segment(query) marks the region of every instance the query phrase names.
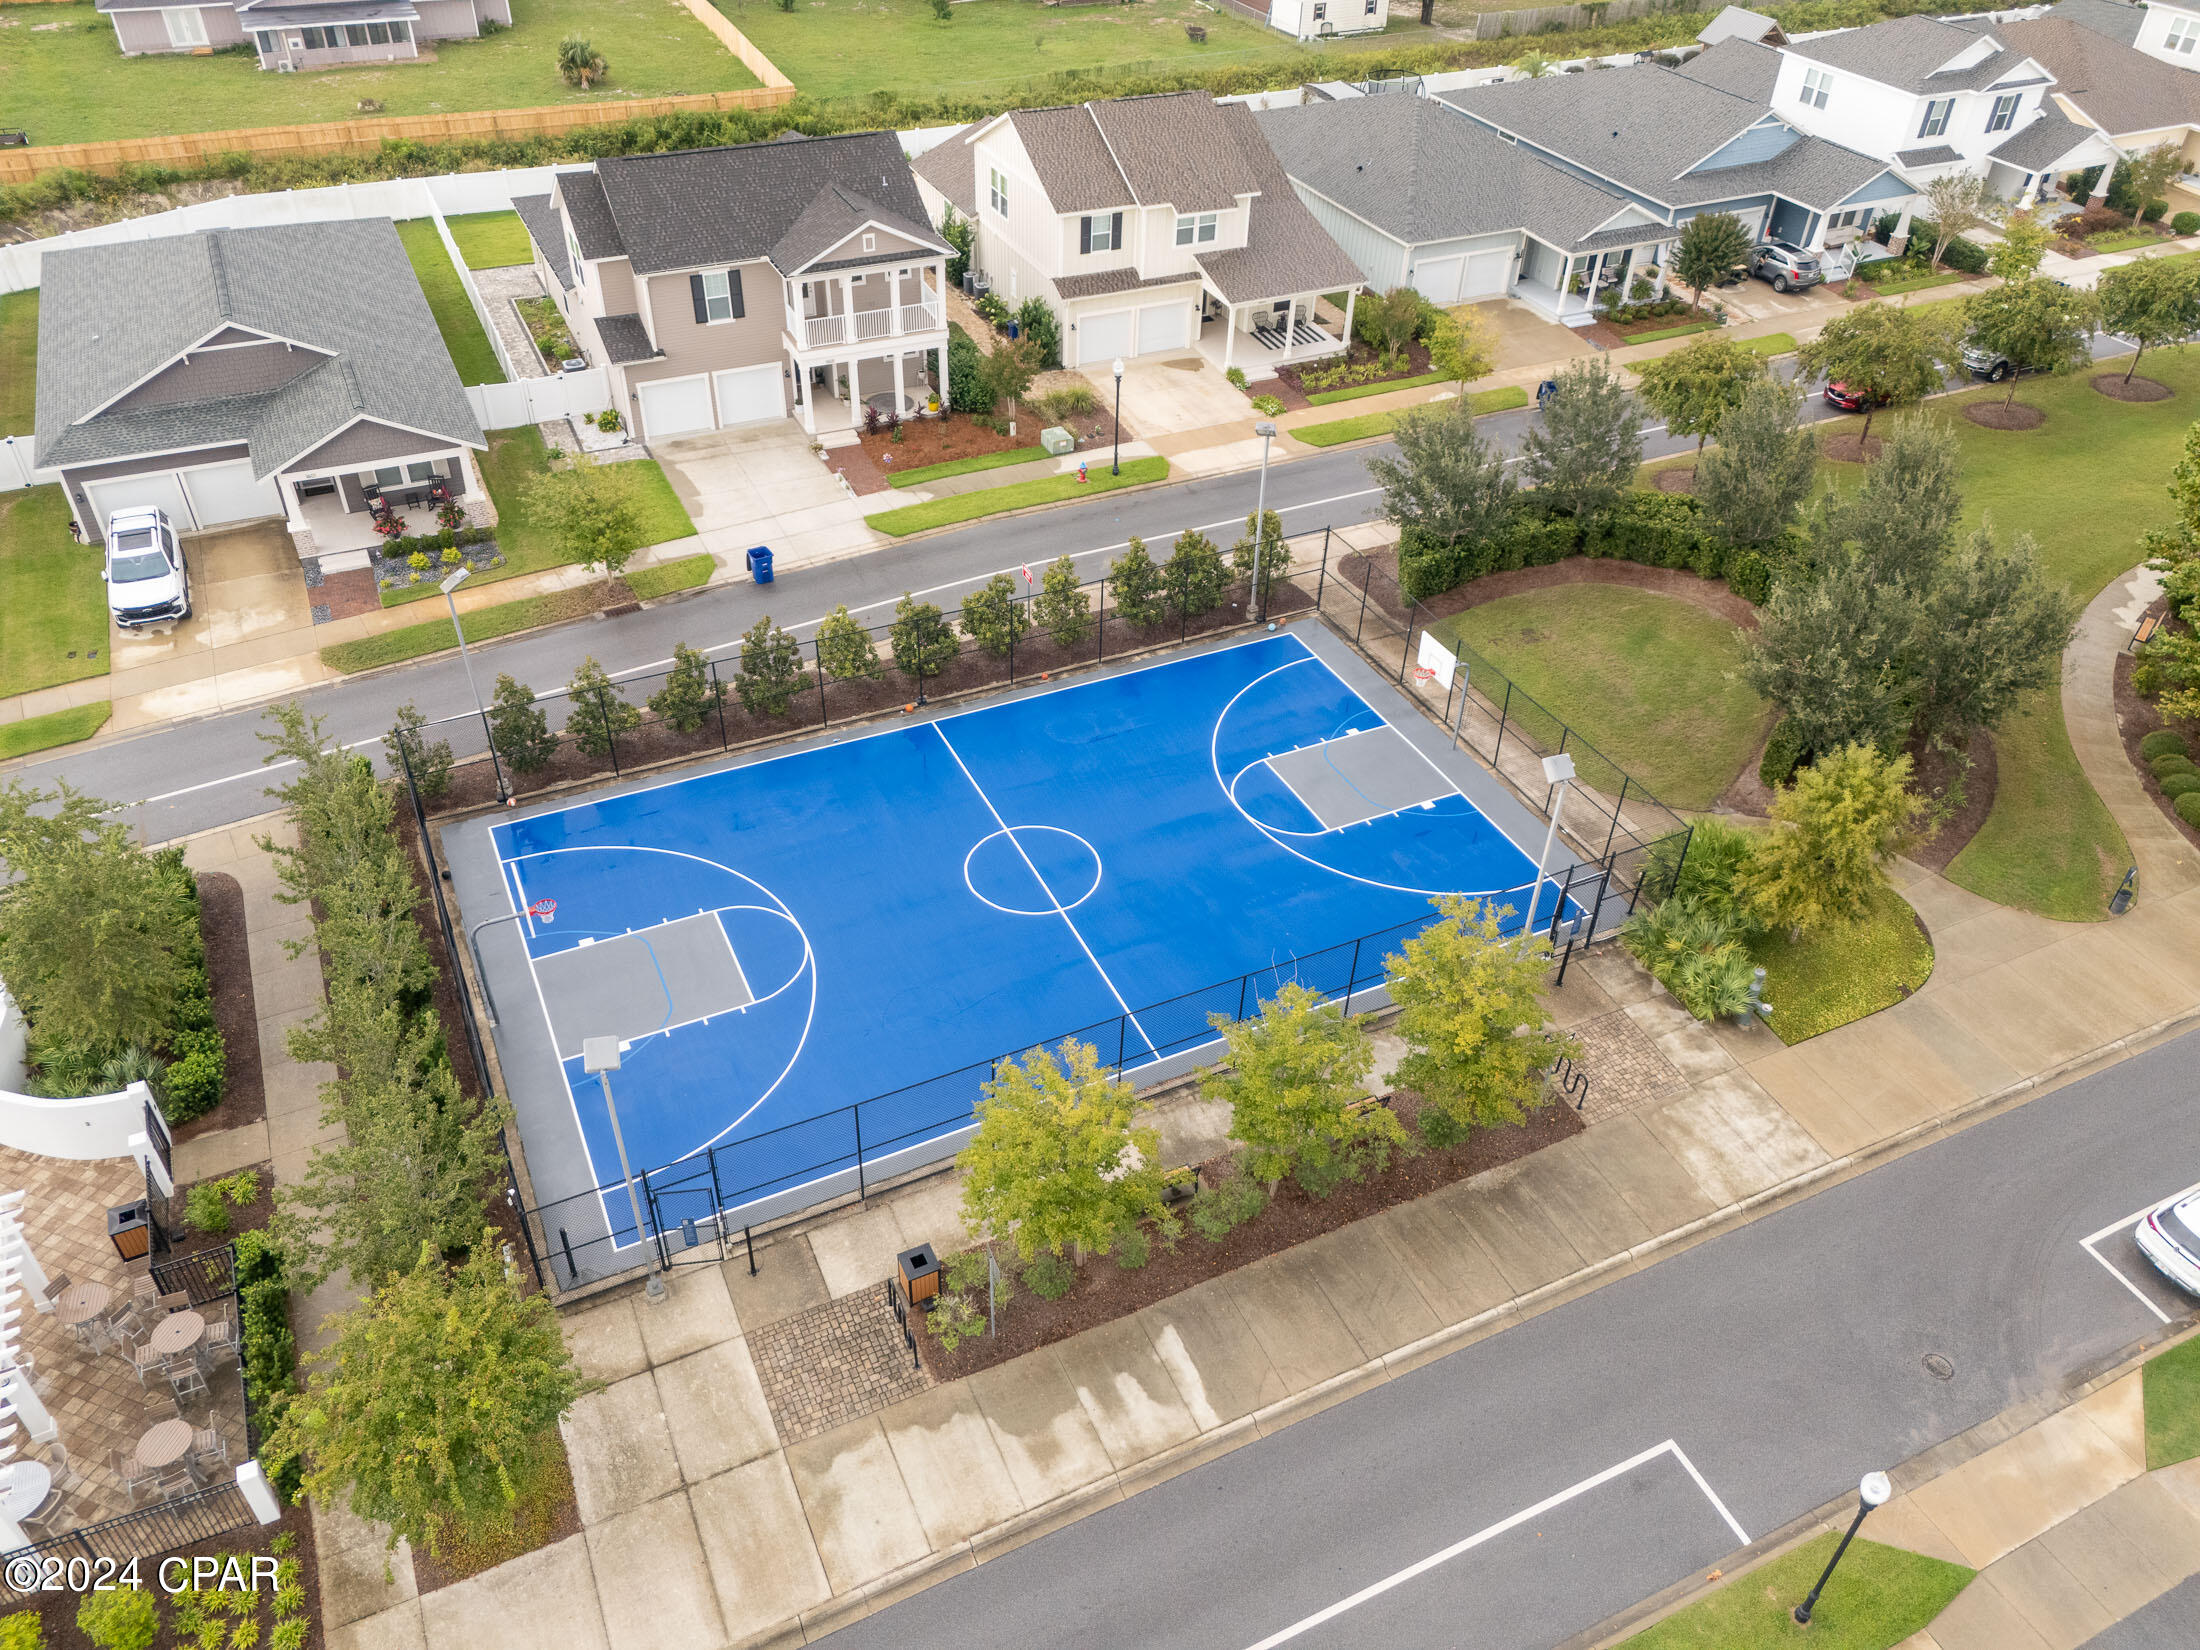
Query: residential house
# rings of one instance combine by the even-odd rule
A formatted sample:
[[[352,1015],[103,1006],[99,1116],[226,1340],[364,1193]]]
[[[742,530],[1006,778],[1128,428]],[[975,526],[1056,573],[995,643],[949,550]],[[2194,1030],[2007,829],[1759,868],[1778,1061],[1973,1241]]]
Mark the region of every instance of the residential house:
[[[1009,112],[978,124],[921,157],[918,173],[935,203],[955,202],[977,225],[973,264],[1009,306],[1040,297],[1060,315],[1065,364],[1091,368],[1125,357],[1201,352],[1216,367],[1263,379],[1283,365],[1343,352],[1348,339],[1316,321],[1316,302],[1325,294],[1345,294],[1346,330],[1363,273],[1303,206],[1248,108],[1186,92]]]
[[[482,525],[495,521],[473,457],[486,443],[391,220],[378,218],[211,231],[48,252],[43,261],[37,362],[35,464],[58,469],[80,530],[97,540],[114,510],[158,506],[183,534],[260,519],[285,521],[302,557],[321,556],[323,569],[366,565],[375,498],[419,509],[439,487]],[[424,512],[414,528],[435,529]]]
[[[1653,263],[1663,273],[1670,245],[1689,218],[1706,213],[1732,213],[1755,236],[1773,236],[1816,251],[1842,244],[1865,231],[1874,213],[1905,204],[1915,187],[1879,158],[1801,130],[1749,92],[1763,83],[1772,49],[1744,40],[1727,40],[1677,70],[1654,63],[1464,88],[1443,94],[1441,101],[1474,124],[1556,168],[1635,205],[1654,227],[1619,222],[1567,249],[1530,234],[1513,294],[1569,325],[1585,318],[1599,284],[1632,286],[1632,276]]]
[[[1787,37],[1776,20],[1769,16],[1730,3],[1695,37],[1703,46],[1710,47],[1731,39],[1737,39],[1767,46],[1776,46],[1786,43]]]
[[[510,0],[232,0],[206,5],[147,4],[145,0],[96,0],[97,10],[111,19],[122,54],[210,54],[216,50],[250,43],[263,71],[312,71],[363,63],[402,63],[419,58],[419,42],[477,37],[485,24],[511,26]]]
[[[1301,40],[1327,39],[1343,35],[1383,32],[1389,20],[1389,0],[1267,0],[1267,21],[1270,27]]]
[[[930,228],[907,161],[893,133],[869,132],[609,159],[558,176],[553,192],[513,202],[534,243],[538,270],[585,354],[609,368],[614,402],[644,439],[657,440],[796,416],[814,437],[847,431],[860,422],[866,406],[910,416],[924,410],[934,394],[927,363],[937,353],[939,401],[949,390],[943,286],[949,246]]]
[[[2151,0],[2145,5],[2130,4],[2127,0],[2062,0],[2047,10],[2046,18],[2074,23],[2147,56],[2186,70],[2200,69],[2200,4],[2185,0]]]
[[[2097,197],[2107,194],[2117,153],[2132,155],[2168,143],[2184,153],[2188,177],[2200,160],[2200,75],[2175,67],[2064,15],[2064,5],[2038,20],[2000,25],[1997,31],[2053,73],[2051,97],[2059,112],[2078,129],[2094,135],[2108,162],[2093,188]],[[2189,181],[2171,189],[2172,211],[2200,210],[2200,186]],[[2071,165],[2101,165],[2104,156],[2089,150]]]

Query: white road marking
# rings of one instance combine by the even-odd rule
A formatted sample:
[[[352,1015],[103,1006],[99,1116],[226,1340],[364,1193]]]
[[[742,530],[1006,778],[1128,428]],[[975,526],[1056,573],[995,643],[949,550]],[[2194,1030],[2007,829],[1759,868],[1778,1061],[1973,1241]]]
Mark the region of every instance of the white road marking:
[[[1670,1455],[1682,1465],[1735,1536],[1738,1545],[1746,1546],[1750,1538],[1675,1441],[1670,1439],[1481,1530],[1329,1606],[1254,1644],[1249,1650],[1272,1650],[1498,1537],[1663,1456]]]
[[[2080,1247],[2106,1270],[2162,1323],[2169,1324],[2173,1319],[2123,1271],[2099,1252],[2094,1245],[2104,1239],[2134,1226],[2155,1208],[2165,1201],[2179,1200],[2200,1189],[2200,1182],[2162,1198],[2157,1198],[2133,1213],[2080,1240]]]

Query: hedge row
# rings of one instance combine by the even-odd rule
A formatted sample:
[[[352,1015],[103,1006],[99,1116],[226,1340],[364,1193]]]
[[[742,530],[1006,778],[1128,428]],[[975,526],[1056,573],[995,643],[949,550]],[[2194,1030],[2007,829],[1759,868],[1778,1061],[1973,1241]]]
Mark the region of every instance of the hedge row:
[[[1724,578],[1732,591],[1753,603],[1763,603],[1772,589],[1774,563],[1758,551],[1730,543],[1706,528],[1694,498],[1636,490],[1625,494],[1607,511],[1580,518],[1553,513],[1531,494],[1516,494],[1508,523],[1491,536],[1452,544],[1410,526],[1402,533],[1398,555],[1401,588],[1419,602],[1491,573],[1552,564],[1579,555],[1692,571],[1706,578]]]
[[[289,1284],[281,1249],[266,1232],[246,1231],[234,1241],[236,1280],[241,1306],[241,1358],[253,1401],[266,1421],[270,1421],[283,1396],[297,1391],[297,1349],[288,1318]],[[264,1446],[259,1459],[271,1483],[287,1503],[297,1501],[304,1464],[294,1455],[276,1456]],[[263,1433],[271,1433],[271,1426],[263,1425]]]
[[[181,957],[185,967],[175,1023],[165,1048],[166,1070],[156,1089],[164,1118],[172,1125],[188,1122],[213,1110],[222,1100],[226,1078],[226,1046],[216,1025],[201,926],[202,914],[195,876],[185,863],[181,847],[160,850],[154,857],[164,879],[169,883],[184,917]]]

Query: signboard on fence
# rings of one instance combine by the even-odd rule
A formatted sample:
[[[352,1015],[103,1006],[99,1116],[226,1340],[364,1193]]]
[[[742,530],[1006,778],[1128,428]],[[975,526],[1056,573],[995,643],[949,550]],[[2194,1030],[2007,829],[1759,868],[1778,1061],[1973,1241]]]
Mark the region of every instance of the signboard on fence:
[[[1448,693],[1453,684],[1457,661],[1450,649],[1435,635],[1424,629],[1420,634],[1416,664],[1419,669],[1431,672],[1431,679]]]

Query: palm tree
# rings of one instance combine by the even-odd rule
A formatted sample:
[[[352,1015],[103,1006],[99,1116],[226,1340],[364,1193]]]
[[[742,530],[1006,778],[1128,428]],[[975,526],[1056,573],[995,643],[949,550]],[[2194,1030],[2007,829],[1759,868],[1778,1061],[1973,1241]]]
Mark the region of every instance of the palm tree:
[[[1519,59],[1510,66],[1524,78],[1542,78],[1554,73],[1555,61],[1539,51],[1531,50]]]
[[[584,89],[607,76],[608,66],[604,58],[595,51],[589,40],[579,36],[566,36],[559,45],[557,59],[558,72],[568,84]]]

